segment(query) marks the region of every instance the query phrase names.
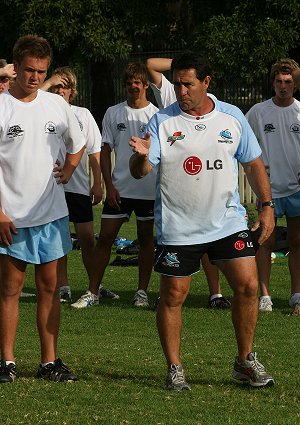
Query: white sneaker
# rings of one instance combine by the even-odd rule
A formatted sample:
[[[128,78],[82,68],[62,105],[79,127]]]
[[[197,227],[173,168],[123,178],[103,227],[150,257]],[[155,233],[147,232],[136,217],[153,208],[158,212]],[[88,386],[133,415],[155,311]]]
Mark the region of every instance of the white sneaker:
[[[145,291],[143,290],[138,290],[135,294],[133,300],[133,305],[136,307],[148,307],[149,305],[149,303],[147,295]]]
[[[90,306],[98,305],[99,303],[99,297],[88,290],[88,291],[79,298],[75,303],[71,304],[72,307],[80,309],[81,308],[92,307]]]
[[[267,312],[272,311],[272,308],[273,304],[270,296],[263,296],[260,298],[259,305],[259,311],[263,312]]]

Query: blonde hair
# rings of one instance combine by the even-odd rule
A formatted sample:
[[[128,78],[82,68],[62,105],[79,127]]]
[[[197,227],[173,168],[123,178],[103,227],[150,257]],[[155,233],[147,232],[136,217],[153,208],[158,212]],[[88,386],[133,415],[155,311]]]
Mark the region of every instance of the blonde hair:
[[[297,62],[292,59],[288,58],[283,58],[278,61],[272,65],[271,71],[270,74],[270,80],[273,85],[273,83],[277,74],[291,74],[294,70],[299,68],[299,66]]]
[[[75,74],[72,70],[72,69],[66,66],[62,67],[60,67],[54,70],[53,74],[61,76],[67,79],[68,84],[66,88],[70,88],[71,92],[69,102],[71,103],[77,95],[78,94],[77,87],[77,78]]]

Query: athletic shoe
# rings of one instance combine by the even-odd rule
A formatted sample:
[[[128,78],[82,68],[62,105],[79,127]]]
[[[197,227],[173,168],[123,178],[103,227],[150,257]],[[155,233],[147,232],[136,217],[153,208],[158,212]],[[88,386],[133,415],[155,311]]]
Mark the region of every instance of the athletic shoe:
[[[99,288],[98,297],[101,298],[117,299],[121,298],[117,294],[103,287],[101,287]]]
[[[145,291],[143,290],[138,290],[135,294],[133,300],[133,305],[136,307],[149,307],[149,303],[147,295]]]
[[[260,298],[259,305],[259,311],[263,312],[267,312],[272,311],[272,308],[273,304],[270,297],[266,296],[264,296]]]
[[[266,372],[264,367],[257,359],[257,355],[254,351],[248,354],[248,359],[241,363],[238,360],[238,356],[235,360],[233,374],[233,378],[240,381],[248,381],[251,386],[256,387],[271,386],[275,384],[274,380],[271,375]]]
[[[80,308],[84,308],[94,306],[99,304],[99,297],[96,295],[91,293],[89,290],[79,298],[75,303],[71,304],[72,307],[80,309]]]
[[[64,303],[67,302],[71,302],[71,291],[69,287],[65,288],[61,288],[60,291],[60,302]]]
[[[20,295],[20,297],[24,298],[27,297],[35,297],[36,295],[37,294],[24,292],[22,291]]]
[[[7,366],[5,361],[1,360],[0,365],[0,383],[12,383],[15,379],[17,375],[16,372],[16,365],[13,363],[9,363]]]
[[[167,377],[166,386],[167,384],[167,389],[172,390],[178,391],[185,390],[191,390],[191,388],[189,384],[185,381],[184,371],[181,365],[172,364],[169,369]]]
[[[56,359],[54,363],[50,363],[44,366],[40,365],[37,373],[37,377],[39,378],[46,379],[52,381],[77,381],[77,376],[70,372],[70,371],[66,365],[62,362],[60,358]]]
[[[231,307],[231,303],[225,297],[221,296],[222,297],[211,299],[213,300],[209,299],[208,306],[209,308],[214,309],[228,309]]]
[[[292,313],[293,316],[300,316],[300,301],[299,301],[293,305],[293,309],[294,309]]]

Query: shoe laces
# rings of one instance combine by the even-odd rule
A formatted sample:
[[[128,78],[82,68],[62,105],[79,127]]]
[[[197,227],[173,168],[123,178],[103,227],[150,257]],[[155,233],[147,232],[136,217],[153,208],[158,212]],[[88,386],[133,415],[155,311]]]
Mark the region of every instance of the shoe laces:
[[[173,383],[180,384],[185,384],[185,380],[182,368],[178,365],[171,365],[170,370],[170,378]]]
[[[261,373],[261,372],[265,372],[265,369],[263,365],[258,361],[256,357],[256,353],[250,353],[249,357],[252,359],[247,360],[251,363],[251,367],[255,370]]]

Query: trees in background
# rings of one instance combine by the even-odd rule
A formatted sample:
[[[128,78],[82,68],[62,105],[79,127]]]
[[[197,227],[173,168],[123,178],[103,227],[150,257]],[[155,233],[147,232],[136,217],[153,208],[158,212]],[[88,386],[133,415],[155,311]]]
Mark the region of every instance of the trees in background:
[[[153,0],[149,1],[133,0],[2,0],[1,21],[1,39],[0,56],[10,59],[12,46],[18,36],[29,33],[36,33],[48,39],[54,49],[54,66],[89,64],[92,82],[92,111],[99,124],[107,107],[111,105],[113,88],[112,71],[114,61],[119,58],[127,58],[130,52],[175,49],[192,49],[203,50],[207,52],[213,64],[216,79],[224,81],[235,78],[241,78],[250,82],[267,72],[271,63],[278,58],[293,54],[294,59],[300,61],[300,53],[298,49],[300,34],[300,4],[298,0],[249,0],[237,1],[225,0],[212,2],[208,0]]]

